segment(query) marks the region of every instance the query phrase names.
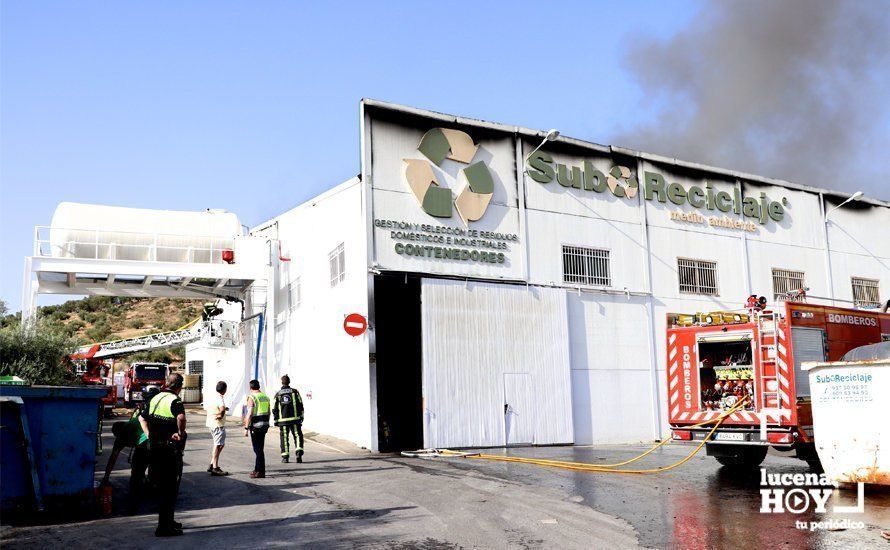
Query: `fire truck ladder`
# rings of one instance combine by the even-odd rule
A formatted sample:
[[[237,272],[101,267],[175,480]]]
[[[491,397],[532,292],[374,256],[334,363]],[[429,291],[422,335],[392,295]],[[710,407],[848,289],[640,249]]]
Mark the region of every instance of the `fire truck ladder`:
[[[206,330],[205,323],[197,320],[178,330],[158,333],[86,346],[77,351],[86,354],[95,346],[100,346],[91,357],[99,359],[116,357],[144,351],[165,349],[184,345],[199,340]]]
[[[779,323],[780,315],[772,311],[765,311],[761,312],[753,312],[758,321],[757,340],[757,345],[761,363],[761,372],[760,405],[762,411],[782,408],[781,397],[779,390],[777,351]],[[775,388],[770,391],[770,387]]]

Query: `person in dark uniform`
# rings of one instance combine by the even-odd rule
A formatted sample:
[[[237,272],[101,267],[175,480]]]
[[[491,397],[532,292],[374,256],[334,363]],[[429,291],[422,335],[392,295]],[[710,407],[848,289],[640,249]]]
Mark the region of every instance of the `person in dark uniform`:
[[[269,397],[260,390],[260,383],[256,380],[251,380],[249,384],[250,392],[247,399],[247,410],[244,420],[245,436],[250,436],[255,456],[255,470],[250,474],[250,478],[265,478],[264,440],[270,424],[270,412],[271,406]]]
[[[106,465],[106,469],[101,484],[107,486],[112,471],[121,452],[131,446],[133,450],[130,458],[131,464],[131,472],[127,508],[128,514],[135,514],[138,510],[140,498],[145,481],[145,475],[149,465],[149,452],[148,439],[141,426],[139,418],[145,405],[135,411],[129,420],[115,423],[111,428],[115,438],[112,452]],[[150,386],[145,393],[145,403],[149,402],[160,390],[155,386]]]
[[[296,461],[302,463],[304,440],[301,427],[303,420],[304,411],[302,399],[298,391],[290,386],[290,380],[288,375],[281,376],[282,388],[275,395],[272,409],[275,425],[279,427],[282,463],[289,463],[289,449],[290,439],[294,439]]]
[[[182,389],[183,377],[176,372],[167,377],[165,389],[151,400],[140,416],[140,422],[149,441],[151,475],[157,486],[159,514],[158,525],[154,535],[161,537],[182,535],[182,525],[174,520],[174,512],[178,489],[178,479],[182,469],[182,453],[186,436],[186,419],[184,405],[178,396]]]

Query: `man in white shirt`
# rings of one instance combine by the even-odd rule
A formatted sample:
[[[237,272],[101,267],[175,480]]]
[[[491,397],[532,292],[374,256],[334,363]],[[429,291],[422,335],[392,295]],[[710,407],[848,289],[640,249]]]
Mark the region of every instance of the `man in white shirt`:
[[[219,457],[225,444],[226,432],[225,417],[228,409],[225,404],[224,398],[227,388],[227,384],[223,381],[219,381],[216,386],[216,393],[213,397],[209,398],[205,406],[207,414],[206,419],[206,425],[210,430],[213,440],[213,445],[211,448],[211,463],[207,470],[212,476],[225,476],[230,474],[222,470],[219,466]]]

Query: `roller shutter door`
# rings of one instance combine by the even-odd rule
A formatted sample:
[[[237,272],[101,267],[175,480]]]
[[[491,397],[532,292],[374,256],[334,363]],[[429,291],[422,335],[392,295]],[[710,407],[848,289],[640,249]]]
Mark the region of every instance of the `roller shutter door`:
[[[422,286],[422,322],[424,421],[424,439],[426,447],[481,447],[514,444],[556,444],[573,442],[571,378],[565,290],[559,289],[433,279],[424,279]]]
[[[798,397],[810,397],[809,377],[807,372],[801,370],[801,363],[811,361],[821,362],[826,360],[824,344],[824,331],[821,329],[801,327],[792,327],[792,347],[793,351],[795,384]]]

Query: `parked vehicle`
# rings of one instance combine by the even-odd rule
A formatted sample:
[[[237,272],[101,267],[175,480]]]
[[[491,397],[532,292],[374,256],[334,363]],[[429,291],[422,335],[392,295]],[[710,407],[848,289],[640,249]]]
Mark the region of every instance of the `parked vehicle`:
[[[712,427],[694,425],[717,418],[744,399],[745,405],[725,419],[706,445],[707,454],[726,466],[753,467],[763,462],[769,446],[782,450],[793,450],[815,470],[821,469],[814,445],[809,376],[800,368],[803,361],[836,361],[853,348],[890,339],[890,313],[787,301],[772,310],[753,308],[742,311],[670,316],[667,332],[667,381],[669,422],[674,440],[704,440]]]
[[[67,361],[74,373],[78,376],[84,385],[97,386],[103,386],[107,387],[107,393],[102,399],[102,406],[104,410],[104,416],[110,416],[117,403],[118,393],[112,379],[112,366],[101,359],[97,359],[92,356],[98,348],[98,345],[85,352],[80,352],[68,356]]]
[[[124,400],[125,406],[132,408],[138,406],[143,400],[143,395],[146,389],[150,386],[162,387],[169,372],[169,366],[164,363],[140,362],[134,362],[130,366],[125,375],[124,386]]]

